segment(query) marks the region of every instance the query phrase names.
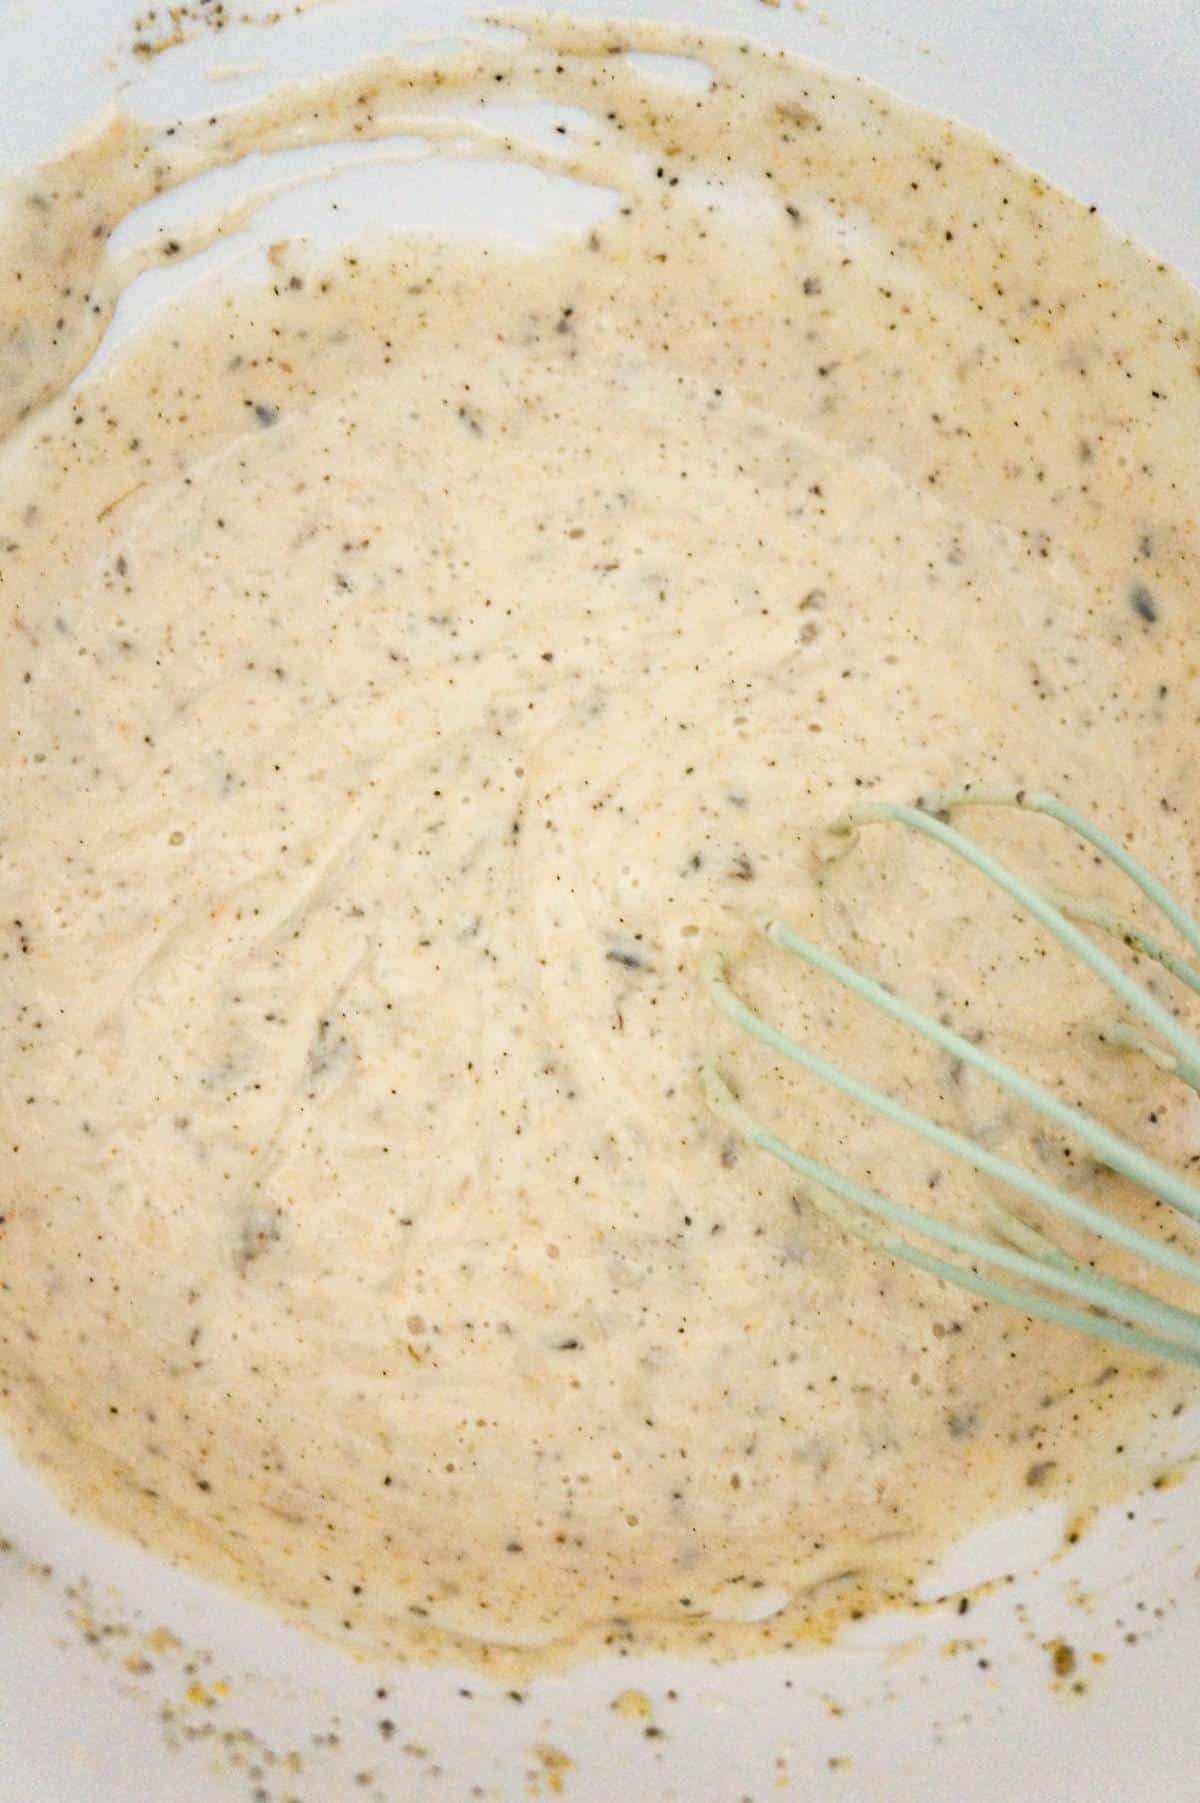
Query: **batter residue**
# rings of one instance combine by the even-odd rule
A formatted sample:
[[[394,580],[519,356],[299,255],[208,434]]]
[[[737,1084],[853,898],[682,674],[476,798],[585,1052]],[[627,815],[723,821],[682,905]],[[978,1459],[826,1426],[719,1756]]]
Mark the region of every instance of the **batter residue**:
[[[1167,1076],[1097,1042],[1112,1004],[1031,926],[934,851],[886,833],[836,868],[813,856],[819,826],[859,796],[904,799],[963,777],[1053,788],[1099,818],[1196,901],[1198,308],[1182,281],[979,138],[864,87],[733,41],[649,28],[544,24],[437,64],[379,67],[170,133],[112,123],[11,195],[0,272],[0,595],[3,605],[0,1383],[11,1429],[67,1495],[129,1533],[378,1652],[547,1660],[601,1644],[769,1647],[911,1588],[959,1531],[1043,1492],[1080,1499],[1137,1477],[1148,1423],[1196,1395],[1190,1379],[977,1303],[843,1240],[707,1114],[696,1075],[714,1055],[767,1120],[849,1172],[968,1220],[986,1200],[979,1183],[729,1036],[696,982],[704,950],[729,949],[748,998],[847,1065],[1121,1209],[1133,1199],[988,1089],[762,946],[754,922],[782,914],[1170,1157],[1186,1156],[1196,1117]],[[383,134],[497,92],[572,106],[560,159],[476,132],[465,151],[562,168],[618,197],[597,230],[543,252],[384,234],[338,256],[278,245],[268,281],[200,287],[72,387],[128,274],[103,249],[121,216],[152,193],[251,149]],[[972,830],[1048,882],[1105,894],[1089,858],[1042,822],[992,817]],[[631,46],[702,57],[713,82],[694,93],[634,68]]]

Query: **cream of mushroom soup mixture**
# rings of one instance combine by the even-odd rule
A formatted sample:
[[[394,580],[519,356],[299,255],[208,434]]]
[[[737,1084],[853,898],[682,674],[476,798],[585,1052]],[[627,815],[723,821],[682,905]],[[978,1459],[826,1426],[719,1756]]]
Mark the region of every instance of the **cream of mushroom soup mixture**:
[[[703,955],[722,948],[759,1011],[907,1101],[1164,1234],[1172,1223],[990,1086],[764,943],[758,923],[780,915],[1177,1164],[1198,1147],[1196,1098],[1151,1064],[1101,1041],[1112,998],[1013,907],[934,847],[881,828],[840,863],[821,857],[822,827],[855,799],[908,800],[958,780],[1038,785],[1090,812],[1196,904],[1198,836],[1200,308],[1181,278],[974,133],[771,50],[679,29],[518,19],[519,31],[408,65],[391,60],[169,130],[111,117],[6,193],[0,266],[0,600],[2,604],[0,1397],[10,1432],[67,1499],[145,1544],[372,1653],[531,1669],[611,1646],[738,1653],[791,1646],[914,1590],[965,1530],[1051,1496],[1077,1510],[1147,1479],[1151,1430],[1198,1396],[1194,1377],[977,1300],[845,1238],[707,1110],[699,1072],[711,1060],[789,1141],[897,1197],[971,1223],[991,1204],[983,1180],[737,1038],[698,981]],[[198,282],[93,369],[84,369],[136,267],[105,250],[118,223],[151,196],[251,152],[409,132],[449,154],[565,173],[612,196],[601,223],[543,246],[380,229],[336,250],[280,242],[259,275]],[[981,812],[970,830],[1029,875],[1091,897],[1121,899],[1121,885],[1048,822]],[[569,107],[557,153],[488,133],[488,100]],[[708,88],[672,84],[628,59],[632,49],[701,59]],[[210,218],[140,260],[181,261],[238,220]]]

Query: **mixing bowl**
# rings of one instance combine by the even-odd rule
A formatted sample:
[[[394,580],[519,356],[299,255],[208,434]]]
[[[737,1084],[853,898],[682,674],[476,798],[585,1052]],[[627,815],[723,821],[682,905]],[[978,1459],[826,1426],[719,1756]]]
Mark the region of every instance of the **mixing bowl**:
[[[221,1803],[225,1799],[461,1799],[564,1795],[581,1803],[667,1799],[713,1803],[784,1796],[881,1800],[1130,1799],[1151,1803],[1195,1798],[1193,1673],[1200,1653],[1200,1488],[1189,1469],[1200,1418],[1170,1423],[1162,1487],[1086,1524],[1066,1524],[1057,1504],[1036,1508],[964,1543],[928,1587],[925,1607],[863,1622],[831,1648],[724,1665],[610,1658],[513,1690],[470,1672],[364,1665],[75,1518],[0,1445],[0,1803]],[[986,0],[831,0],[831,11],[753,0],[647,0],[568,6],[556,10],[674,19],[746,33],[879,83],[990,132],[1010,151],[1103,210],[1115,223],[1199,280],[1200,22],[1192,0]],[[233,105],[274,85],[417,39],[416,55],[466,27],[456,0],[233,9],[218,33],[204,3],[134,19],[126,0],[0,0],[0,166],[11,171],[47,154],[106,104],[158,118]],[[198,260],[205,271],[297,230],[350,235],[369,219],[536,238],[585,202],[568,197],[548,219],[541,194],[462,165],[414,164],[398,184],[367,157],[338,176],[339,210],[331,229],[328,181],[289,187],[235,238]],[[143,277],[121,305],[115,339],[197,271]],[[276,176],[326,173],[330,153],[302,152],[225,177],[250,188]],[[120,228],[125,243],[163,221],[158,202]],[[204,187],[169,204],[203,210]]]

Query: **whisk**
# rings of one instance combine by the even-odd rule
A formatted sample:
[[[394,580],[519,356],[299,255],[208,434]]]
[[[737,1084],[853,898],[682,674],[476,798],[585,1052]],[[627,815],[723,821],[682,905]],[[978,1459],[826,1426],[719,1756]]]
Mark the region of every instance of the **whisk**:
[[[714,1112],[750,1144],[773,1156],[802,1178],[807,1199],[845,1230],[889,1256],[1024,1313],[1148,1354],[1200,1367],[1200,1315],[1078,1262],[1046,1231],[1000,1203],[991,1206],[985,1233],[970,1231],[880,1194],[794,1149],[750,1114],[715,1067],[702,1073],[706,1097]],[[1200,1040],[1095,942],[1085,926],[1114,937],[1200,995],[1200,969],[1102,906],[1040,889],[1018,876],[950,822],[970,806],[1010,807],[1048,816],[1078,836],[1140,889],[1199,956],[1200,925],[1136,858],[1074,808],[1048,793],[967,785],[923,798],[918,806],[873,802],[846,813],[828,829],[851,849],[863,827],[893,823],[937,841],[1009,895],[1107,984],[1123,1006],[1157,1037],[1123,1022],[1105,1031],[1106,1040],[1141,1053],[1200,1091]],[[747,1007],[730,986],[725,958],[716,952],[705,959],[701,975],[715,1004],[740,1028],[814,1077],[956,1157],[1009,1190],[1158,1268],[1200,1283],[1200,1260],[925,1116],[798,1043]],[[854,995],[988,1078],[1086,1145],[1099,1161],[1193,1221],[1200,1221],[1200,1187],[1079,1109],[775,919],[761,928],[771,943],[838,982]]]

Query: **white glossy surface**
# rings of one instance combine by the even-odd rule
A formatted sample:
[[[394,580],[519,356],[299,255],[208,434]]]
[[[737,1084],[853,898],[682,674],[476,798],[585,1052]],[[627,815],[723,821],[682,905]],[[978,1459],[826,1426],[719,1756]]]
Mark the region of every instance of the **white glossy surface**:
[[[181,1576],[63,1514],[36,1481],[0,1452],[0,1530],[23,1554],[0,1557],[0,1803],[124,1803],[147,1798],[205,1803],[248,1797],[441,1799],[549,1794],[544,1748],[561,1748],[575,1763],[561,1775],[567,1798],[725,1803],[783,1795],[856,1799],[1131,1798],[1159,1803],[1196,1796],[1189,1728],[1200,1619],[1193,1555],[1200,1489],[1191,1483],[1155,1496],[1131,1525],[1119,1514],[1063,1562],[980,1601],[963,1621],[943,1615],[865,1624],[853,1650],[725,1668],[615,1662],[533,1686],[521,1703],[470,1674],[383,1672],[355,1666],[246,1605]],[[1003,143],[1200,278],[1200,207],[1193,173],[1200,144],[1200,16],[1187,0],[1075,0],[1048,10],[1031,0],[838,5],[831,17],[741,0],[688,6],[688,18],[746,30],[888,83],[903,94],[991,129]],[[450,4],[326,4],[280,30],[201,34],[188,49],[142,68],[110,55],[129,17],[128,0],[0,1],[0,68],[5,74],[0,163],[11,166],[51,147],[131,73],[130,103],[153,113],[230,104],[282,73],[307,73],[418,32],[446,31],[459,10]],[[957,1559],[948,1586],[996,1570],[1024,1571],[1058,1529],[1044,1518],[1013,1526]],[[447,190],[422,175],[405,189],[404,218],[430,222],[465,200],[476,170]],[[1074,1699],[1051,1689],[1048,1640],[1073,1643],[1092,1694]],[[539,194],[503,181],[486,196],[509,230],[531,229]],[[328,187],[285,195],[257,224],[260,242],[295,223]],[[613,1695],[635,1683],[650,1696],[661,1739],[608,1709]],[[89,1645],[64,1586],[90,1581],[91,1622],[129,1630]],[[371,159],[338,190],[347,204],[372,205],[379,169]],[[160,1711],[167,1703],[185,1727],[213,1730],[168,1754]],[[608,0],[608,13],[679,17],[680,4]],[[208,68],[262,62],[264,72],[213,85]],[[222,1747],[223,1731],[251,1729],[275,1760],[251,1746]],[[187,1702],[189,1684],[229,1680],[229,1695]],[[182,1647],[146,1652],[146,1632],[170,1625]],[[948,1657],[938,1646],[958,1635],[978,1643]],[[152,1673],[127,1671],[129,1656],[149,1656]],[[25,1560],[54,1564],[50,1580],[31,1573]],[[278,1757],[299,1750],[303,1769],[290,1773]],[[339,1746],[311,1744],[333,1729]]]

